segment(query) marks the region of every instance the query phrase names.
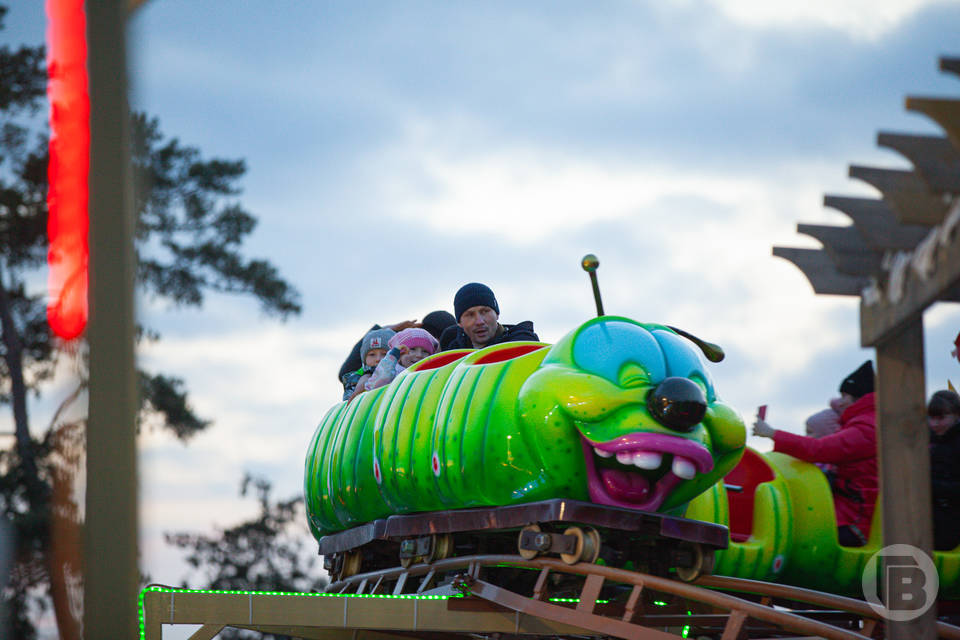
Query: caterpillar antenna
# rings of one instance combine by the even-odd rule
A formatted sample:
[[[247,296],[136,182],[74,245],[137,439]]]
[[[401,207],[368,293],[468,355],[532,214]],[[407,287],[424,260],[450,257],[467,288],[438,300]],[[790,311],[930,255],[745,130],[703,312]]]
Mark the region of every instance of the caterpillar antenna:
[[[706,358],[710,361],[716,363],[722,361],[725,356],[723,349],[719,345],[705,341],[681,329],[668,325],[668,328],[680,335],[694,342],[701,350]]]
[[[591,282],[597,310],[598,317],[605,315],[603,308],[596,272],[599,265],[599,259],[593,254],[586,254],[581,261],[581,266],[589,275]]]

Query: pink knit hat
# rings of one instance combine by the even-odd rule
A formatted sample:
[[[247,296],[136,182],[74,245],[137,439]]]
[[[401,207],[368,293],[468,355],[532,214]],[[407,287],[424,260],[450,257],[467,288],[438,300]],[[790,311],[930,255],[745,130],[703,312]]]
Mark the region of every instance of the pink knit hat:
[[[819,438],[836,432],[840,428],[839,415],[834,409],[828,408],[813,414],[806,419],[806,431],[808,436],[815,438]]]
[[[406,328],[391,337],[388,343],[389,347],[392,348],[403,345],[409,348],[420,347],[424,349],[431,355],[435,353],[439,346],[438,341],[427,331],[421,328]]]

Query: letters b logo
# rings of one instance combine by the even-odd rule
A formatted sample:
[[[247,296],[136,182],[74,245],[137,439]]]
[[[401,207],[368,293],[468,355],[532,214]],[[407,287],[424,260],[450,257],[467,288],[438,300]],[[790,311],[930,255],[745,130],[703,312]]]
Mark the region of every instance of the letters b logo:
[[[871,607],[882,617],[895,621],[909,621],[920,616],[934,604],[938,590],[939,582],[937,571],[929,556],[913,546],[900,544],[885,547],[871,557],[865,566],[862,581],[864,595]]]

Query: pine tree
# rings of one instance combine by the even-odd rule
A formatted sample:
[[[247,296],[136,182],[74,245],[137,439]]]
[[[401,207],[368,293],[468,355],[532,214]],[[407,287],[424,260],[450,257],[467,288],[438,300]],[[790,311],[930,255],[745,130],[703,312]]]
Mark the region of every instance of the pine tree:
[[[166,542],[186,551],[185,559],[195,575],[186,576],[182,586],[204,585],[208,589],[301,592],[320,591],[327,581],[318,577],[316,555],[305,549],[306,532],[303,496],[283,500],[271,499],[271,485],[268,480],[246,474],[242,480],[240,493],[242,497],[253,491],[259,506],[259,513],[251,519],[209,534],[178,532],[165,534]],[[225,630],[218,635],[224,639],[244,637],[242,632],[235,630]]]
[[[17,539],[15,561],[3,595],[13,636],[28,640],[36,636],[31,614],[53,607],[62,639],[77,637],[76,612],[70,610],[70,591],[76,592],[76,559],[49,544],[54,533],[76,537],[78,514],[72,499],[72,481],[83,459],[83,418],[67,418],[70,404],[84,388],[85,348],[82,340],[64,344],[52,336],[47,325],[43,278],[46,256],[48,133],[39,121],[45,102],[46,75],[43,46],[25,46],[0,48],[0,403],[11,406],[15,435],[13,447],[0,449],[0,511]],[[240,183],[247,169],[243,160],[205,159],[199,149],[164,136],[155,118],[133,113],[131,125],[131,154],[135,184],[136,240],[138,259],[137,285],[146,296],[182,307],[201,307],[210,293],[240,294],[254,298],[265,313],[283,320],[300,313],[299,294],[267,260],[245,258],[242,247],[258,220],[239,203]],[[182,380],[168,373],[140,371],[141,423],[148,420],[185,440],[211,423],[193,412]],[[31,427],[26,401],[29,393],[41,394],[63,359],[69,358],[79,371],[80,385],[63,403],[51,425]],[[140,327],[140,340],[157,340],[161,336],[147,327]],[[8,8],[0,4],[0,30]]]

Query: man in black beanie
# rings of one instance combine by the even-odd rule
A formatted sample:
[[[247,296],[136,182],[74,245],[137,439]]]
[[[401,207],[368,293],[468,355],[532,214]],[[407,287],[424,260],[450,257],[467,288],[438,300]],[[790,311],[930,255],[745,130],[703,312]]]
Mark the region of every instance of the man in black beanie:
[[[481,348],[495,344],[516,341],[539,341],[531,321],[526,321],[513,325],[502,325],[498,322],[499,314],[499,306],[491,288],[479,283],[468,283],[459,289],[455,296],[454,305],[457,325],[449,327],[440,338],[441,350],[464,348]]]

